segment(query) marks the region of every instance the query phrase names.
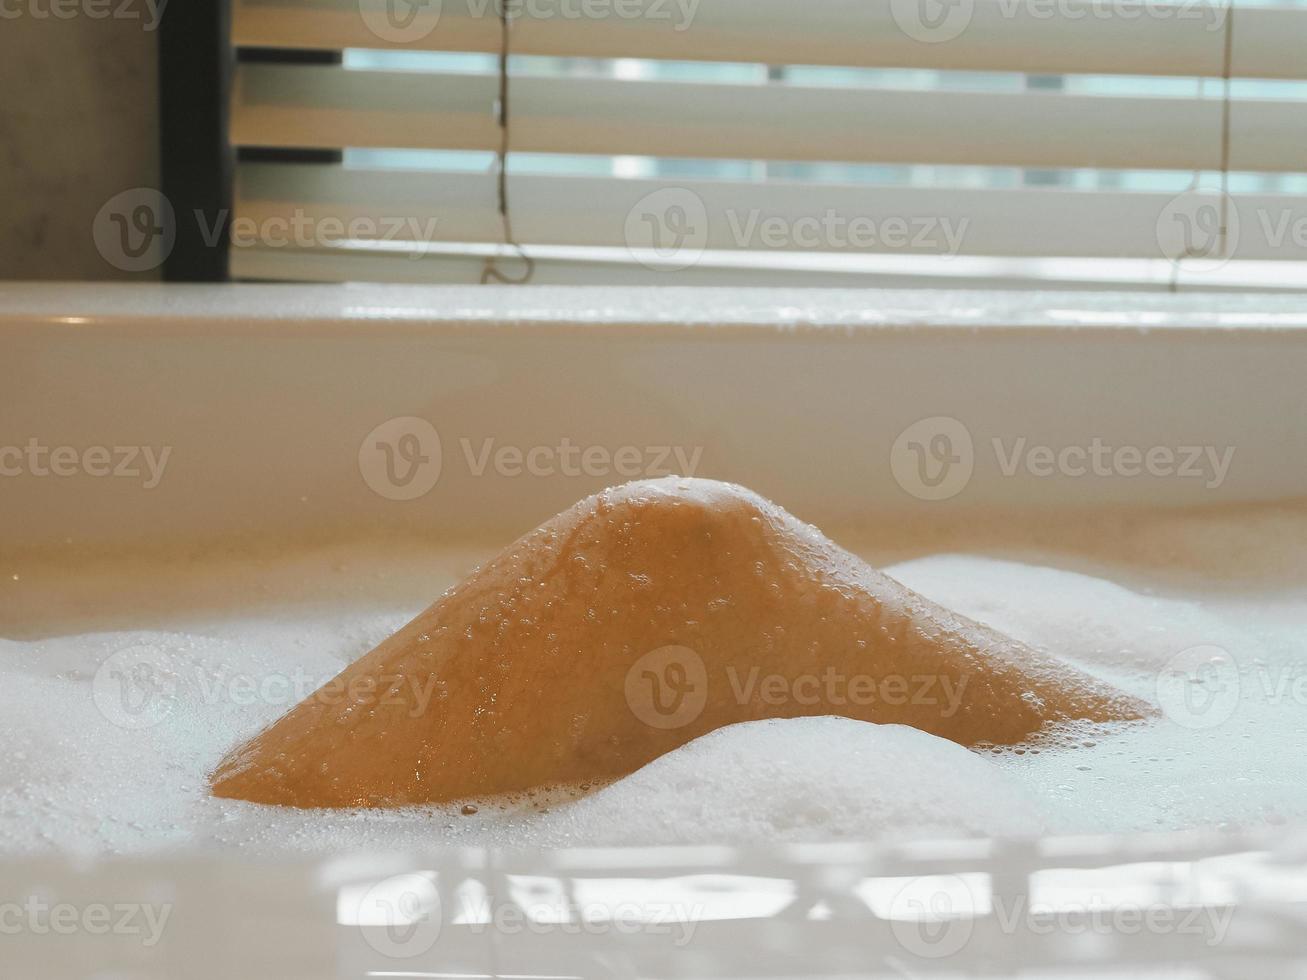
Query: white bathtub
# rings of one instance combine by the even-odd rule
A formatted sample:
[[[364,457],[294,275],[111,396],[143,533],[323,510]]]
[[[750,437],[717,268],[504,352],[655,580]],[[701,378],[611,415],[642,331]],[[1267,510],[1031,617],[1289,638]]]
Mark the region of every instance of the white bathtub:
[[[622,481],[619,447],[691,452],[697,474],[745,483],[820,525],[945,521],[992,511],[1073,511],[1119,505],[1178,508],[1307,498],[1307,300],[1295,297],[923,292],[222,286],[0,286],[0,447],[77,447],[64,476],[26,455],[0,456],[0,557],[119,555],[207,544],[404,533],[469,540],[523,530],[598,487]],[[1087,976],[1303,976],[1306,837],[1294,828],[1251,836],[1183,835],[888,846],[869,844],[507,853],[477,848],[273,863],[192,857],[0,860],[0,976],[132,977],[815,976],[1009,972]],[[1113,479],[1070,469],[1009,468],[988,446],[1015,432],[1053,446],[1236,446],[1237,456],[1217,480],[1180,478],[1176,462],[1116,460]],[[439,435],[439,465],[425,493],[408,500],[405,480],[381,493],[359,446],[380,423],[421,418]],[[458,446],[491,433],[502,445],[605,449],[575,469],[556,454],[476,472]],[[30,895],[82,915],[68,930],[6,929],[5,910]],[[105,467],[129,466],[117,447],[168,447],[166,479],[111,479]],[[96,905],[136,907],[136,925],[99,929],[84,914]],[[947,434],[948,473],[900,437],[924,419],[918,446]],[[484,916],[450,922],[453,886],[480,894]],[[0,590],[0,636],[22,628],[26,609]],[[1015,923],[994,912],[1025,903],[1051,910]],[[168,916],[153,942],[145,910]],[[623,925],[623,902],[640,911]]]

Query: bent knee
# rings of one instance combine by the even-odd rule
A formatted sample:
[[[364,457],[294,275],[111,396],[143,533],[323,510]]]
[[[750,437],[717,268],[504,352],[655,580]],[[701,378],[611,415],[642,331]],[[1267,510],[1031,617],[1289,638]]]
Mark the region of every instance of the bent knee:
[[[733,525],[763,517],[769,512],[769,504],[753,492],[735,484],[706,479],[678,477],[669,477],[655,480],[640,481],[607,490],[591,499],[597,511],[612,519],[651,522],[672,526],[711,528],[716,525]]]

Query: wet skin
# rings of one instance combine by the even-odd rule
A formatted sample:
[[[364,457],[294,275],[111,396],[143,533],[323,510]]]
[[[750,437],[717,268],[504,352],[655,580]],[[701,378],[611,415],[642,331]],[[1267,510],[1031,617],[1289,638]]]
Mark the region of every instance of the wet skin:
[[[600,780],[624,775],[702,734],[736,722],[778,717],[840,715],[869,722],[906,724],[968,746],[1019,743],[1060,722],[1126,720],[1145,716],[1151,709],[1070,665],[942,608],[880,573],[775,505],[738,486],[701,480],[671,479],[628,484],[586,499],[519,540],[277,722],[232,752],[211,777],[215,796],[302,807],[396,806],[480,797],[542,785]]]

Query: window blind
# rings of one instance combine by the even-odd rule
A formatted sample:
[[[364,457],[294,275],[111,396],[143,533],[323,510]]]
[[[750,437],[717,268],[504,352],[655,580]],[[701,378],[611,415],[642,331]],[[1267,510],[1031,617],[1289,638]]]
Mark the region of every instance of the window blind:
[[[244,53],[233,82],[230,141],[244,151],[236,173],[232,273],[250,279],[474,281],[489,259],[542,282],[787,283],[950,281],[1010,284],[1307,289],[1307,6],[1185,0],[511,0],[302,0],[234,0],[232,41]],[[306,50],[346,53],[340,64],[315,64],[293,56]]]

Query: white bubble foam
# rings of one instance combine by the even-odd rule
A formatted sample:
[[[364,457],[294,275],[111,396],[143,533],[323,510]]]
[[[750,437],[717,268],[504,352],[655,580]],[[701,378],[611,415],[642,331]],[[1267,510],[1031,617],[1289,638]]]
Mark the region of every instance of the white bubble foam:
[[[1143,595],[1103,579],[1047,567],[961,555],[940,555],[892,566],[884,570],[910,588],[962,614],[989,625],[1036,648],[1117,680],[1143,681],[1145,696],[1151,696],[1155,674],[1181,650],[1200,645],[1217,645],[1251,659],[1265,655],[1257,639],[1207,611],[1195,602]]]
[[[1151,722],[1114,726],[1070,725],[1048,744],[992,753],[995,762],[1040,797],[1056,828],[1068,832],[1173,830],[1201,826],[1229,828],[1307,821],[1307,761],[1300,750],[1307,732],[1307,605],[1301,601],[1280,628],[1249,630],[1237,619],[1211,611],[1204,602],[1143,595],[1102,579],[1044,567],[963,556],[935,556],[886,569],[903,583],[944,604],[1040,648],[1075,661],[1124,688],[1161,705],[1162,716]],[[1256,598],[1244,596],[1244,610],[1257,610]]]
[[[905,726],[877,725],[841,718],[821,717],[742,723],[710,733],[657,760],[636,773],[545,817],[537,835],[542,843],[615,845],[633,841],[672,844],[702,842],[709,827],[715,839],[741,843],[889,837],[1030,836],[1045,830],[1035,802],[1016,782],[979,756],[951,742]]]
[[[935,600],[1101,674],[1168,707],[1158,720],[1119,726],[1071,726],[1040,744],[977,754],[911,729],[823,718],[756,723],[721,730],[665,756],[631,777],[587,793],[539,791],[510,800],[477,800],[477,812],[464,816],[459,805],[390,811],[300,811],[212,799],[205,776],[233,744],[259,730],[398,626],[471,567],[468,553],[353,548],[284,557],[105,569],[16,569],[5,588],[28,589],[12,607],[34,610],[18,640],[0,640],[0,854],[57,850],[108,853],[180,848],[277,853],[458,844],[616,844],[996,835],[1251,826],[1307,821],[1307,595],[1303,565],[1285,542],[1307,541],[1307,514],[1249,515],[1246,525],[1269,559],[1261,568],[1246,546],[1237,550],[1237,574],[1220,564],[1240,522],[1226,515],[1091,529],[1095,576],[1055,568],[1087,568],[1084,559],[1049,549],[1026,563],[944,554],[889,567],[890,574]],[[1154,579],[1171,595],[1144,594]],[[1114,547],[1117,565],[1100,561]]]

